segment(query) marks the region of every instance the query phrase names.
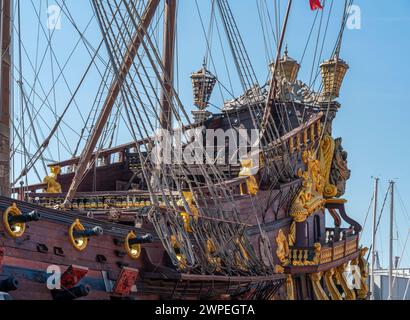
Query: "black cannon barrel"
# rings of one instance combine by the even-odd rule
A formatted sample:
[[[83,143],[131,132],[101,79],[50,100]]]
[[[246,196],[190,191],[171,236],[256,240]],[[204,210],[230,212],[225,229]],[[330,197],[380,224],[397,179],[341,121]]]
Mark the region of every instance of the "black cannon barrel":
[[[40,215],[37,210],[35,210],[28,213],[25,213],[21,215],[11,216],[9,216],[9,223],[11,224],[22,223],[26,223],[34,221],[39,221],[41,216]]]
[[[56,300],[75,300],[84,297],[88,296],[91,290],[89,286],[87,285],[80,285],[70,289],[62,290],[54,290],[53,295],[53,299]]]
[[[100,227],[98,226],[91,229],[81,230],[74,230],[73,235],[76,238],[83,238],[97,236],[101,236],[103,233],[103,229]]]
[[[19,286],[19,284],[18,280],[13,277],[9,277],[3,280],[0,280],[0,292],[8,292],[17,290]]]
[[[148,235],[140,236],[135,237],[137,238],[129,239],[129,245],[131,246],[136,244],[140,244],[151,243],[153,242],[154,238],[151,234],[146,234]]]

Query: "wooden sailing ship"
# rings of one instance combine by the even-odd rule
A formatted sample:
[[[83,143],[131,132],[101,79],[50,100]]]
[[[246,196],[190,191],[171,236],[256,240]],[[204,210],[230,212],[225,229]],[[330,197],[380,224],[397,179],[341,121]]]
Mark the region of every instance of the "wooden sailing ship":
[[[264,86],[259,86],[251,71],[250,61],[227,0],[213,1],[220,12],[244,91],[242,96],[225,103],[219,114],[208,112],[209,101],[217,79],[206,67],[191,75],[196,109],[193,122],[179,99],[173,84],[175,52],[176,0],[118,1],[92,1],[103,37],[103,44],[109,53],[110,80],[101,106],[81,154],[64,161],[48,163],[50,173],[41,183],[16,186],[35,166],[61,123],[64,113],[22,169],[22,174],[11,183],[10,169],[11,46],[11,0],[2,0],[1,128],[0,265],[0,291],[15,299],[283,299],[351,300],[367,298],[365,251],[359,244],[361,226],[347,215],[342,197],[350,174],[341,140],[332,138],[332,123],[341,104],[336,101],[348,66],[339,58],[341,35],[331,59],[320,65],[324,87],[317,94],[297,79],[300,65],[282,49],[292,2],[288,6],[276,61],[271,65],[271,80]],[[247,149],[246,157],[234,164],[216,157],[215,161],[196,164],[176,163],[154,163],[149,156],[157,144],[155,129],[172,130],[175,123],[182,129],[260,130],[260,148],[255,155]],[[122,112],[130,119],[131,143],[105,148],[98,146],[117,101],[127,106]],[[153,42],[150,30],[155,14],[163,6],[164,24],[163,49],[162,58]],[[351,289],[344,275],[346,265],[359,265],[362,275],[362,289]],[[159,85],[159,91],[149,81],[142,56],[147,59]],[[150,109],[151,116],[144,114],[148,109],[148,96],[160,107]],[[143,102],[139,95],[150,89]],[[156,117],[156,125],[149,120]],[[329,220],[334,226],[326,227]]]

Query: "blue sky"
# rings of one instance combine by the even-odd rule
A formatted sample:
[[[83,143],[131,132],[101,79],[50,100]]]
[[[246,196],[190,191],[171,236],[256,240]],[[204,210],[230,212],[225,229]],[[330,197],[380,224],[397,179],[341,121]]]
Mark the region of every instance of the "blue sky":
[[[379,176],[381,180],[380,198],[383,198],[389,179],[398,178],[397,185],[404,205],[398,200],[396,205],[397,227],[400,237],[395,245],[396,255],[400,255],[410,224],[410,215],[403,208],[410,208],[409,129],[410,108],[408,102],[410,63],[410,0],[387,1],[383,0],[355,0],[355,4],[361,8],[361,30],[346,30],[341,55],[350,65],[339,100],[342,106],[334,123],[334,137],[343,137],[344,147],[349,153],[349,166],[352,171],[352,176],[349,182],[346,197],[349,201],[348,210],[351,216],[363,223],[371,197],[373,185],[371,176]],[[195,0],[180,0],[178,32],[178,87],[182,100],[186,106],[192,105],[190,74],[200,68],[206,47]],[[266,81],[268,74],[266,49],[264,43],[255,0],[235,0],[230,2],[260,84]],[[310,11],[308,0],[295,0],[286,39],[290,56],[300,61],[316,13]],[[337,36],[344,1],[338,0],[327,0],[327,10],[333,1],[334,5],[321,61],[329,58]],[[57,30],[53,38],[56,54],[63,60],[79,36],[71,37],[68,19],[62,16],[62,30]],[[79,47],[68,67],[67,80],[74,88],[90,58]],[[80,26],[85,26],[92,13],[89,1],[66,0],[67,5]],[[217,36],[214,35],[211,47],[215,66],[212,70],[227,87],[229,82]],[[313,35],[300,71],[300,79],[309,83],[312,66],[317,70],[318,63],[313,64],[313,55],[317,34],[317,30]],[[387,209],[383,217],[378,241],[382,255],[382,264],[387,265],[388,215]],[[88,88],[80,92],[78,98],[81,109],[92,102],[99,78],[95,72],[95,78],[88,79]],[[24,35],[28,49],[33,48],[36,41],[29,23],[37,21],[28,13],[24,20],[29,27]],[[210,1],[198,0],[201,15],[206,29],[209,23]],[[235,93],[240,93],[239,82],[235,74],[227,45],[225,50]],[[59,94],[56,98],[58,107],[62,110],[69,96],[63,85],[59,86]],[[95,24],[86,33],[86,37],[94,44],[98,43],[100,36]],[[211,102],[219,106],[224,99],[230,98],[229,94],[216,90]],[[370,216],[363,237],[363,243],[368,246],[370,239]],[[46,25],[46,1],[42,1],[45,7],[41,11],[41,17]],[[410,256],[407,252],[402,266],[410,266]],[[30,11],[34,7],[27,2],[22,11]],[[267,0],[267,4],[272,13],[274,1]],[[76,132],[68,133],[68,139],[76,139]],[[282,14],[287,1],[280,0]],[[69,121],[75,124],[76,110]],[[44,66],[44,72],[49,74],[50,70]],[[49,0],[49,6],[54,2]],[[130,140],[128,136],[123,141]]]
[[[349,200],[348,213],[363,224],[371,199],[373,188],[372,176],[380,176],[380,206],[390,179],[397,178],[397,186],[405,207],[410,209],[410,170],[409,166],[410,146],[408,131],[410,115],[410,109],[405,97],[409,89],[410,60],[408,56],[410,49],[410,0],[393,0],[387,5],[385,0],[357,0],[353,2],[361,8],[361,30],[346,30],[341,55],[350,65],[339,100],[342,106],[334,123],[334,137],[343,137],[344,147],[349,153],[349,164],[352,174],[345,197]],[[233,10],[260,83],[266,79],[266,61],[257,11],[255,1],[231,1]],[[307,0],[298,0],[294,2],[286,40],[291,56],[300,61],[315,14],[310,11]],[[196,39],[202,34],[198,27],[194,28],[197,18],[194,1],[185,7],[186,1],[181,1],[180,16],[180,31],[187,38]],[[193,71],[193,66],[200,65],[205,45],[194,47],[191,42],[180,43],[181,61],[187,62],[185,66],[180,66],[181,77]],[[345,1],[335,0],[326,43],[321,60],[329,58],[339,29],[342,10]],[[410,217],[398,200],[396,206],[396,224],[400,239],[395,244],[395,255],[401,255],[407,232],[410,227]],[[388,204],[382,218],[378,240],[382,263],[385,267],[388,262]],[[301,81],[309,82],[313,60],[316,31],[309,45],[300,74]],[[371,214],[368,219],[362,241],[366,245],[370,244]],[[187,90],[181,93],[185,101],[190,102],[189,80],[185,79],[182,89]],[[408,246],[401,266],[410,266],[409,246]],[[205,8],[202,14],[206,25],[209,19]],[[287,1],[281,1],[282,11]],[[273,6],[274,1],[266,1]]]
[[[410,70],[410,62],[408,58],[410,47],[410,2],[405,0],[393,0],[387,6],[385,1],[378,0],[374,1],[355,1],[362,8],[362,30],[346,31],[346,39],[342,55],[349,63],[351,68],[344,84],[341,102],[343,106],[335,123],[335,135],[343,137],[345,149],[349,152],[349,165],[353,175],[348,185],[349,213],[363,222],[372,191],[371,176],[379,176],[381,180],[381,189],[380,198],[383,198],[389,179],[397,179],[397,186],[405,208],[401,204],[400,198],[396,203],[397,228],[400,236],[395,246],[395,255],[400,255],[410,224],[409,216],[405,209],[410,206],[409,195],[410,190],[409,147],[408,132],[410,111],[405,97],[409,85],[408,74]],[[387,263],[388,237],[388,210],[385,210],[378,239],[385,267]],[[368,222],[363,239],[366,244],[370,238],[370,225]],[[407,247],[402,266],[409,266],[409,248]]]

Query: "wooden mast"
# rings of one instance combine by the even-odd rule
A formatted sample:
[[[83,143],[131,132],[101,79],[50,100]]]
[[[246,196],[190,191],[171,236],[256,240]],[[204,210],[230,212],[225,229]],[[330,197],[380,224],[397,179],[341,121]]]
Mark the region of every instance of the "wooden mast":
[[[289,17],[292,5],[293,0],[289,0],[283,25],[282,31],[278,45],[277,49],[276,58],[275,64],[272,73],[272,78],[270,84],[268,95],[265,108],[264,116],[262,122],[262,131],[264,131],[269,122],[270,108],[271,103],[273,103],[276,96],[277,88],[277,78],[276,74],[278,66],[281,56],[282,49],[286,33]]]
[[[129,49],[119,70],[118,76],[111,86],[110,90],[91,136],[88,141],[83,151],[75,174],[63,205],[68,206],[74,197],[77,190],[86,172],[94,151],[104,128],[107,122],[119,93],[122,86],[137,54],[139,48],[141,44],[140,35],[145,36],[145,30],[147,30],[154,16],[160,0],[150,0],[142,16],[140,25],[136,31],[131,42],[128,47]]]
[[[1,0],[1,66],[0,75],[1,79],[0,120],[0,195],[8,197],[11,195],[10,180],[10,122],[11,82],[11,4],[11,0]]]
[[[176,0],[165,0],[164,38],[163,55],[163,59],[164,73],[163,77],[164,89],[161,96],[161,110],[160,121],[161,129],[170,130],[172,127],[172,112],[170,104],[173,94],[172,85],[173,87],[174,69],[175,47],[175,43],[176,11]]]

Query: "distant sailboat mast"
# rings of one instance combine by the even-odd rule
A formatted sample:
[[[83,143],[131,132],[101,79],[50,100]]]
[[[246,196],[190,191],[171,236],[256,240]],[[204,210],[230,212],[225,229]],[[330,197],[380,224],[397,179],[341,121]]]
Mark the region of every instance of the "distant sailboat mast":
[[[375,178],[374,191],[374,200],[372,226],[372,246],[371,255],[370,276],[370,285],[371,299],[375,300],[374,299],[375,285],[375,273],[376,255],[377,253],[375,245],[376,243],[377,221],[378,200],[379,178]]]
[[[393,262],[393,256],[394,228],[394,197],[395,185],[395,181],[391,180],[393,181],[390,181],[390,198],[391,196],[390,203],[390,216],[389,237],[389,274],[388,272],[389,278],[389,283],[388,300],[393,300],[393,267],[394,269]]]

